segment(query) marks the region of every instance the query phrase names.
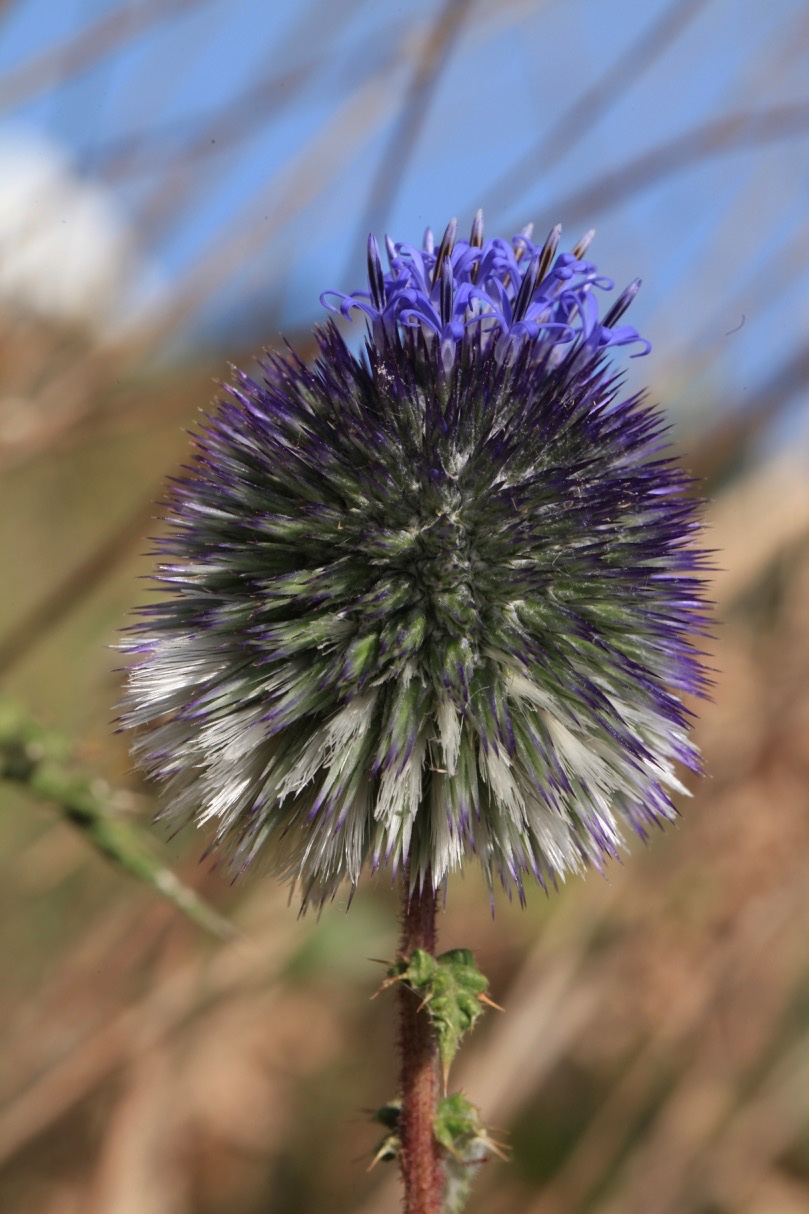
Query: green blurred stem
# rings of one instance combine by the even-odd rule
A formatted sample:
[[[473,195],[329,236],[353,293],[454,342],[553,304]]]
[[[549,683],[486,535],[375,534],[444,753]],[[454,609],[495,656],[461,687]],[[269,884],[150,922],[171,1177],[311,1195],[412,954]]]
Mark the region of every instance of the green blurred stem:
[[[443,1203],[443,1178],[439,1146],[434,1131],[438,1094],[438,1055],[436,1039],[429,1015],[421,1005],[421,998],[404,981],[397,986],[400,1009],[401,1094],[402,1104],[400,1124],[400,1159],[405,1192],[405,1214],[441,1214]],[[400,958],[408,962],[414,949],[422,949],[434,956],[436,948],[436,901],[429,872],[421,888],[411,890],[409,872],[405,871],[403,878],[402,934]]]
[[[151,840],[134,825],[121,818],[114,807],[115,796],[103,780],[84,774],[76,774],[70,770],[64,739],[43,728],[6,703],[0,703],[0,778],[22,785],[36,798],[56,805],[64,818],[83,833],[93,846],[107,858],[170,902],[197,925],[221,938],[233,937],[234,927],[193,891],[182,883],[155,853]]]

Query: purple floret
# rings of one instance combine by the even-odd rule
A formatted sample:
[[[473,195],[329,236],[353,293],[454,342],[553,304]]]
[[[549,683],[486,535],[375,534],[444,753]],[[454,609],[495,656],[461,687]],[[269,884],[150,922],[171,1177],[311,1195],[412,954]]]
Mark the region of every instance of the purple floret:
[[[388,272],[382,270],[378,243],[373,235],[369,236],[368,255],[369,289],[347,294],[329,290],[320,297],[326,309],[349,318],[354,309],[369,317],[375,334],[393,333],[397,327],[423,327],[451,349],[472,331],[484,348],[489,342],[512,349],[526,340],[536,344],[537,350],[553,345],[567,346],[577,341],[590,351],[640,343],[644,347],[632,357],[648,353],[650,346],[633,327],[615,324],[641,285],[637,279],[624,293],[612,311],[600,323],[597,291],[612,291],[614,282],[598,273],[595,265],[584,259],[588,238],[574,252],[557,254],[560,228],[553,229],[542,247],[532,244],[529,228],[509,242],[498,238],[482,242],[482,224],[475,223],[470,241],[457,240],[457,223],[451,222],[437,251],[430,231],[426,232],[423,249],[404,243],[387,242]]]

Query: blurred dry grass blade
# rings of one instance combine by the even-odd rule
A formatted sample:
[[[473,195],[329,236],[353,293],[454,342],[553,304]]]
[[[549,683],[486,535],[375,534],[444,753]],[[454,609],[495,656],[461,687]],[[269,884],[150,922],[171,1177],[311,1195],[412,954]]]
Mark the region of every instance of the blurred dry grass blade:
[[[783,139],[805,137],[809,132],[809,101],[776,106],[758,111],[741,111],[700,124],[666,142],[661,142],[649,151],[632,158],[617,168],[592,179],[586,186],[556,200],[553,211],[564,215],[567,223],[579,224],[596,214],[603,215],[651,184],[657,186],[667,178],[700,162],[738,150],[758,147]]]
[[[390,211],[400,184],[407,170],[419,133],[422,128],[443,69],[460,34],[471,7],[467,0],[446,0],[427,35],[422,50],[417,57],[401,109],[395,121],[369,190],[365,212],[358,228],[358,247],[364,251],[369,232],[380,233]]]
[[[571,151],[586,134],[595,120],[601,121],[608,110],[638,83],[641,78],[669,48],[674,40],[699,16],[713,0],[673,0],[648,29],[644,29],[622,54],[609,63],[602,76],[576,98],[568,108],[551,119],[532,149],[490,186],[483,204],[484,210],[507,206],[524,192],[527,182],[533,182]]]
[[[289,113],[304,90],[328,64],[331,52],[328,45],[311,49],[313,28],[326,19],[333,7],[330,0],[321,0],[320,4],[302,8],[300,20],[267,58],[266,70],[256,79],[248,75],[245,87],[232,99],[210,110],[117,137],[94,147],[92,153],[93,167],[109,181],[138,174],[147,174],[228,154],[272,119]],[[371,49],[379,43],[376,37],[359,46],[346,73],[355,85],[366,73]],[[342,14],[345,20],[364,0],[344,0]],[[295,61],[299,43],[305,47],[305,57]],[[287,65],[291,58],[292,64],[279,71],[277,64]]]
[[[764,386],[744,406],[725,419],[720,419],[711,427],[705,429],[689,463],[694,476],[708,483],[708,492],[716,484],[737,474],[743,461],[751,459],[757,443],[776,419],[791,405],[797,396],[809,386],[809,347],[789,353]]]
[[[182,166],[186,171],[196,160],[205,160],[232,152],[234,147],[251,136],[256,128],[267,122],[281,108],[287,109],[296,96],[325,64],[325,53],[319,53],[289,69],[262,77],[241,92],[235,100],[210,112],[176,120],[161,127],[138,131],[93,149],[93,165],[109,181],[140,174],[150,174]]]
[[[132,151],[136,166],[152,175],[157,169],[157,179],[153,187],[139,203],[135,218],[140,240],[145,247],[158,248],[185,223],[187,214],[210,185],[216,185],[213,157],[231,163],[241,147],[275,119],[282,123],[297,104],[306,104],[306,85],[316,84],[320,70],[328,65],[330,52],[328,45],[317,53],[310,53],[288,71],[279,74],[275,65],[294,57],[294,49],[299,42],[308,48],[313,41],[312,30],[318,14],[305,9],[296,28],[267,58],[268,75],[253,85],[248,75],[248,86],[231,102],[213,113],[201,114],[183,124],[188,129],[185,138],[161,161],[154,162],[152,135],[145,133],[141,139],[141,153],[139,157]],[[347,73],[351,83],[347,93],[360,89],[375,75],[378,49],[375,42],[359,46]],[[283,179],[284,164],[273,164],[268,180]],[[270,244],[275,234],[263,223],[264,244]],[[224,238],[221,229],[211,247]],[[306,155],[306,144],[295,153]],[[238,272],[238,260],[233,268]]]
[[[33,95],[64,84],[100,60],[111,57],[114,53],[157,25],[202,5],[209,4],[212,0],[139,0],[139,3],[126,3],[104,14],[85,26],[73,37],[49,47],[8,72],[0,82],[0,106],[7,108],[18,105]]]
[[[720,1126],[735,1097],[729,1090],[706,1106],[703,1086],[715,1060],[716,1042],[704,1034],[705,1025],[721,1011],[729,986],[742,980],[745,973],[757,974],[763,956],[776,944],[806,900],[801,878],[747,909],[732,934],[720,940],[704,958],[701,973],[678,990],[662,1020],[582,1130],[570,1154],[530,1209],[529,1214],[558,1214],[588,1206],[588,1197],[621,1163],[636,1131],[639,1109],[653,1107],[664,1055],[673,1054],[680,1070],[644,1141],[636,1146],[629,1167],[647,1178],[648,1183],[633,1195],[628,1207],[658,1212],[681,1210],[679,1189],[691,1161],[691,1152],[711,1148],[711,1126]],[[774,1000],[763,1035],[776,1028],[780,1005]],[[658,1155],[644,1170],[643,1159],[656,1143]],[[664,1191],[675,1185],[679,1196]]]
[[[155,504],[162,489],[162,484],[140,504],[109,537],[70,570],[66,577],[49,589],[45,597],[27,611],[23,619],[0,639],[0,678],[6,675],[11,668],[25,660],[32,649],[54,628],[58,626],[65,616],[95,590],[118,564],[131,556],[134,545],[141,540],[155,512]]]
[[[97,1026],[91,1013],[95,995],[91,986],[85,1008],[74,1012],[74,1035],[65,1048],[56,1035],[56,1049],[52,1049],[53,1036],[41,1022],[36,1026],[46,1053],[53,1051],[43,1069],[41,1047],[36,1075],[29,1074],[17,1090],[4,1090],[0,1115],[0,1164],[10,1159],[82,1100],[111,1074],[165,1042],[202,1014],[243,994],[269,993],[275,999],[279,976],[299,942],[293,934],[280,931],[277,918],[251,938],[233,939],[212,956],[183,948],[180,957],[172,940],[165,943],[171,962],[145,992],[106,1012],[103,1023]],[[28,1042],[28,1055],[38,1057]]]
[[[224,240],[219,235],[181,284],[167,314],[158,321],[150,333],[153,344],[163,340],[167,331],[177,330],[241,265],[246,263],[272,239],[277,239],[286,224],[323,192],[386,119],[391,103],[386,77],[390,70],[387,66],[355,91],[339,107],[311,141],[297,151],[284,168],[278,170],[258,197],[251,196],[233,223],[231,234]]]

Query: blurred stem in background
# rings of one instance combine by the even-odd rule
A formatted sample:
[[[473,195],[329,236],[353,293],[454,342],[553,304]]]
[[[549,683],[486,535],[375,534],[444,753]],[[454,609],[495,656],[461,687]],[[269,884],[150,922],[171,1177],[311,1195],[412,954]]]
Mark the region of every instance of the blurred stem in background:
[[[0,701],[0,778],[23,786],[34,798],[54,804],[65,820],[82,832],[94,848],[119,867],[171,903],[196,925],[224,940],[236,935],[233,926],[179,879],[157,856],[153,843],[139,828],[122,818],[115,794],[101,778],[71,770],[68,745],[57,733],[46,730],[11,704]]]

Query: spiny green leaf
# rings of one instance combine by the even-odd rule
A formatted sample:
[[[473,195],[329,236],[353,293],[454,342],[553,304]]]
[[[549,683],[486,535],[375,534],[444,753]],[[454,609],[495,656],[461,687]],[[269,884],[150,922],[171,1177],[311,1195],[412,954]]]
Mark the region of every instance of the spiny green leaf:
[[[478,969],[471,950],[459,948],[450,950],[436,957],[421,949],[415,949],[408,960],[402,959],[388,971],[388,981],[404,980],[422,999],[422,1005],[429,1014],[435,1033],[446,1091],[449,1068],[464,1035],[472,1029],[483,1011],[483,1002],[495,1006],[486,998],[489,982]]]

